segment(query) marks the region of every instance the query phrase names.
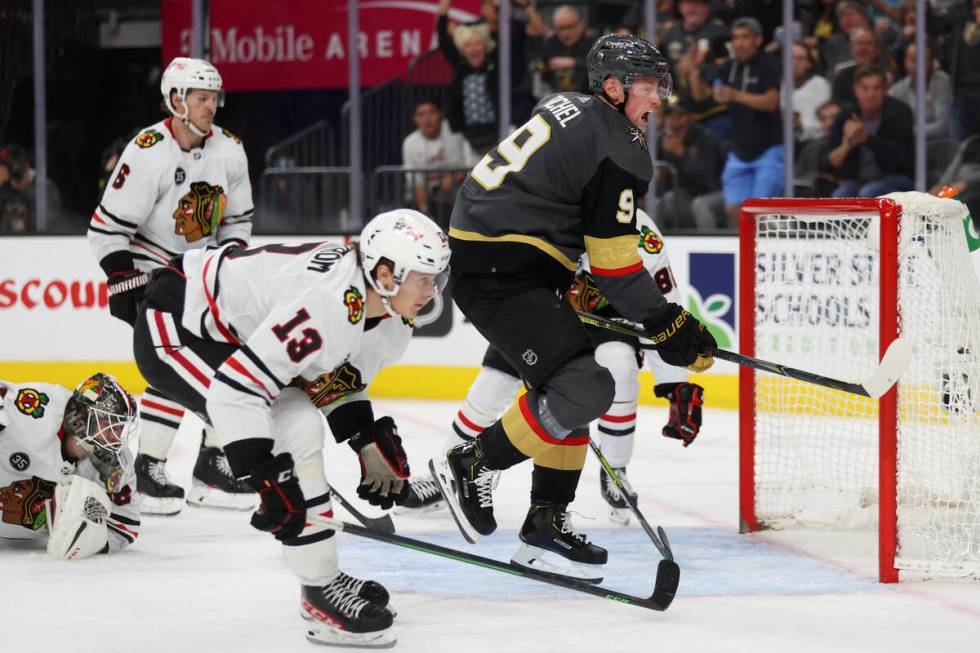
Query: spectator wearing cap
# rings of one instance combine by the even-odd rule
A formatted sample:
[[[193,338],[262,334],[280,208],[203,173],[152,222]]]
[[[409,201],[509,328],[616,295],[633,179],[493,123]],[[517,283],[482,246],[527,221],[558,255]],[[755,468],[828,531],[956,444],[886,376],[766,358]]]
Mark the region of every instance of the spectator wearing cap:
[[[432,167],[465,168],[463,140],[460,135],[451,131],[436,101],[426,98],[418,102],[413,113],[413,123],[417,128],[405,138],[402,145],[403,163],[407,168],[428,168]],[[442,225],[447,226],[452,204],[452,195],[455,185],[454,175],[450,172],[408,172],[406,176],[406,187],[410,191],[413,204],[418,210],[429,215]]]
[[[0,233],[27,233],[36,231],[36,175],[24,150],[14,144],[0,148]],[[66,230],[66,225],[60,224],[61,212],[60,194],[57,188],[50,180],[46,180],[45,187],[48,223],[49,227],[59,231]],[[84,230],[84,223],[79,223],[74,229],[80,233]]]
[[[792,92],[794,117],[797,125],[798,139],[802,141],[814,140],[822,136],[818,115],[816,110],[831,97],[831,87],[826,78],[816,73],[814,60],[809,49],[801,43],[793,43],[792,51],[794,88]]]
[[[725,106],[715,102],[709,92],[697,94],[695,90],[703,80],[711,79],[716,69],[728,56],[726,44],[730,35],[729,29],[717,19],[711,17],[711,6],[709,0],[680,0],[677,4],[680,20],[665,32],[659,46],[662,53],[671,61],[677,92],[693,99],[697,119],[705,126],[712,129],[722,141],[729,139],[731,129]]]
[[[709,90],[701,80],[694,96],[711,92],[716,102],[727,104],[732,126],[731,150],[726,161],[722,179],[726,210],[731,228],[737,226],[738,210],[742,202],[751,197],[769,197],[782,193],[784,174],[784,151],[782,141],[782,125],[779,108],[780,96],[780,75],[778,61],[760,49],[763,41],[761,25],[754,18],[740,18],[732,24],[732,42],[733,58],[720,66],[713,80],[713,89]]]
[[[860,27],[851,31],[850,35],[851,55],[851,61],[838,67],[837,73],[834,77],[832,96],[840,103],[854,103],[853,84],[854,72],[860,66],[866,66],[879,64],[881,55],[877,33],[868,28]]]
[[[858,104],[844,106],[833,125],[824,159],[825,169],[835,174],[840,183],[833,193],[835,197],[875,197],[891,192],[911,189],[914,157],[913,136],[914,124],[912,111],[906,104],[887,95],[885,73],[879,66],[862,66],[854,72],[854,90]]]
[[[926,112],[925,121],[926,138],[932,140],[949,138],[949,114],[953,101],[953,88],[949,75],[940,69],[934,69],[934,62],[931,49],[926,46],[925,53],[926,88],[925,105]],[[916,103],[915,99],[916,59],[916,44],[910,44],[906,49],[903,61],[907,75],[889,88],[888,95],[905,103],[914,111]]]
[[[552,92],[571,91],[584,93],[588,91],[588,77],[585,61],[593,39],[586,31],[585,22],[578,9],[569,5],[561,5],[553,13],[552,20],[555,34],[544,40],[541,49],[540,69],[543,81],[549,86]]]
[[[720,179],[724,161],[718,140],[713,132],[695,123],[692,102],[688,99],[675,95],[664,108],[664,123],[658,142],[658,152],[660,159],[672,165],[677,172],[676,189],[669,185],[666,170],[662,167],[656,168],[658,188],[663,191],[663,197],[658,215],[660,224],[683,228],[717,229],[724,220],[723,206]]]

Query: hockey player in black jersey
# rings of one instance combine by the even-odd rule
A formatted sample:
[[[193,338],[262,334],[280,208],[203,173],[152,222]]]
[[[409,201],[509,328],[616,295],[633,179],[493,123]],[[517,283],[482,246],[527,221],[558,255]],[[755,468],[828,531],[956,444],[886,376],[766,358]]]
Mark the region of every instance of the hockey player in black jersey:
[[[572,280],[580,255],[588,253],[595,283],[620,314],[645,326],[653,335],[663,361],[703,372],[714,362],[707,352],[716,342],[701,323],[678,305],[666,301],[643,266],[636,247],[635,207],[653,175],[644,137],[648,114],[670,95],[671,81],[667,61],[652,44],[636,36],[605,35],[596,41],[587,58],[591,95],[574,93],[555,94],[540,101],[531,118],[477,163],[460,189],[451,220],[453,296],[460,310],[522,376],[528,391],[474,441],[457,447],[429,463],[461,532],[470,542],[495,530],[492,493],[497,471],[531,458],[534,462],[530,509],[519,536],[523,544],[512,561],[599,582],[608,553],[573,530],[566,510],[575,493],[588,447],[588,424],[607,411],[614,397],[612,374],[596,363],[592,344],[572,308],[560,297]],[[546,561],[553,553],[565,559],[560,566]]]

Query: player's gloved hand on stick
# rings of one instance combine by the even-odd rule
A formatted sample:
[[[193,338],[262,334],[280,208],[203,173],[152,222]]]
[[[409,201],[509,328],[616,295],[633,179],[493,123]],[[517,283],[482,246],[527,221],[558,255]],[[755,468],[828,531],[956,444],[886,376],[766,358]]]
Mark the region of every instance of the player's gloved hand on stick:
[[[645,329],[656,345],[656,350],[664,361],[670,365],[687,367],[696,372],[703,372],[712,366],[713,358],[707,351],[717,346],[715,339],[700,321],[695,318],[678,304],[669,303],[659,310],[660,314],[644,323]]]
[[[252,515],[251,525],[259,530],[270,532],[280,541],[299,536],[306,524],[306,511],[304,495],[295,476],[294,461],[288,451],[279,454],[256,469],[244,481],[259,494],[260,508]]]
[[[114,271],[109,274],[107,281],[109,297],[109,309],[111,315],[134,326],[137,315],[137,308],[144,295],[146,286],[148,282],[148,275],[141,271],[132,269]]]
[[[362,430],[353,436],[348,442],[352,449],[358,453],[361,469],[361,480],[358,490],[358,496],[373,505],[388,509],[395,504],[400,504],[407,498],[409,491],[407,480],[410,475],[409,464],[393,419],[386,416],[375,421],[373,425]]]
[[[668,383],[655,385],[654,390],[655,396],[666,399],[670,402],[668,423],[662,429],[662,436],[682,440],[684,448],[689,446],[698,435],[702,422],[703,388],[697,384],[686,382],[681,383]]]

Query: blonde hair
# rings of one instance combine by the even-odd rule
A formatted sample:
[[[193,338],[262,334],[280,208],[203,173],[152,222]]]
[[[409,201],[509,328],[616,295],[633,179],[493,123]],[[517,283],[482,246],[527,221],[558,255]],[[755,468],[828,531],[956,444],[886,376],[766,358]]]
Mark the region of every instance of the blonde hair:
[[[494,49],[495,44],[490,35],[490,28],[484,23],[472,25],[458,25],[454,30],[452,36],[454,44],[458,50],[462,50],[464,44],[471,40],[475,39],[483,42],[486,47],[487,54]]]

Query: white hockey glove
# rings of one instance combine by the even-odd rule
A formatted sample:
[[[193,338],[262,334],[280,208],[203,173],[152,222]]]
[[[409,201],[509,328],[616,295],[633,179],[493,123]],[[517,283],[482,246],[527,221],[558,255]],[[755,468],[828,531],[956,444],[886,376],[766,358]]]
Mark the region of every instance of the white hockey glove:
[[[394,420],[390,417],[383,417],[354,435],[348,442],[352,449],[358,454],[361,468],[361,480],[357,491],[360,498],[386,510],[396,504],[401,505],[408,495],[409,489],[407,480],[410,475],[410,468]]]
[[[107,549],[108,529],[106,520],[110,513],[110,501],[104,489],[98,484],[80,476],[73,475],[56,487],[54,501],[48,508],[49,536],[47,547],[48,554],[55,558],[65,560],[82,559],[102,552]]]

